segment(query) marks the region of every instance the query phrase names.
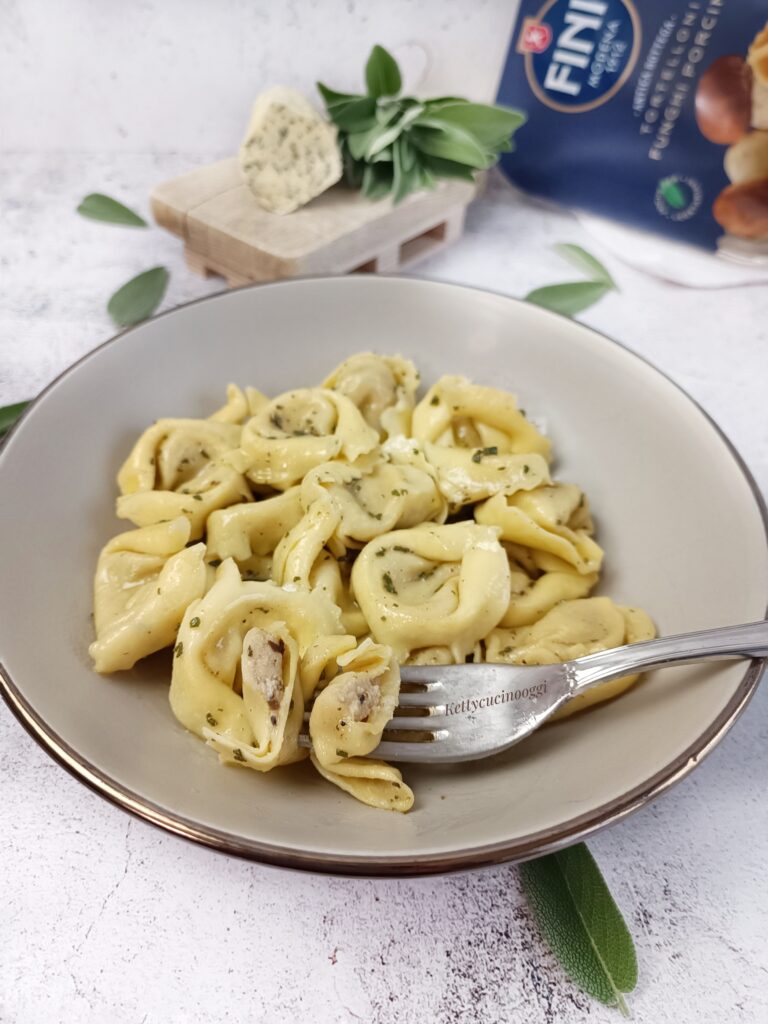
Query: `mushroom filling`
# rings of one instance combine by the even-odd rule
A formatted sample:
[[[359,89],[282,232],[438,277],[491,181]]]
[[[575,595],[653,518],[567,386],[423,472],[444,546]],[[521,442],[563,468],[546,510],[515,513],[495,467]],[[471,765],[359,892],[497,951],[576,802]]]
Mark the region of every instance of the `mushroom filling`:
[[[244,637],[241,661],[243,685],[261,693],[272,711],[277,711],[280,707],[285,691],[283,676],[283,655],[285,651],[285,644],[283,640],[264,630],[254,627]],[[272,725],[277,725],[277,715],[271,714],[270,719]]]
[[[354,673],[340,692],[339,701],[343,708],[346,716],[356,722],[366,722],[371,714],[381,706],[381,693],[378,683],[368,675],[361,673]]]

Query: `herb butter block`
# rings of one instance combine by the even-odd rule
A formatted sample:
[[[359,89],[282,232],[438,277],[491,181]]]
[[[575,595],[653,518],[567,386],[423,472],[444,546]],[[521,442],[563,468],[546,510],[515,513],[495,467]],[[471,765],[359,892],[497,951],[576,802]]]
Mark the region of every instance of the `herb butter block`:
[[[285,87],[274,87],[261,94],[255,102],[247,134],[240,151],[240,165],[246,183],[261,206],[268,211],[281,214],[292,212],[323,192],[340,179],[342,174],[341,158],[336,138],[336,128],[324,120],[307,99],[295,90]]]

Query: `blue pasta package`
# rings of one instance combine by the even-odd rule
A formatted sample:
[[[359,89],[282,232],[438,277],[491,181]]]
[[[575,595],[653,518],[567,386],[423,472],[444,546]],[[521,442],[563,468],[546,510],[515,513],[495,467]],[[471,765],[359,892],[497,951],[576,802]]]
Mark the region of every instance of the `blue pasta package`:
[[[502,169],[518,187],[533,194],[743,260],[768,259],[768,0],[544,0],[521,0],[499,89],[497,102],[526,111],[527,121],[516,134],[516,150],[502,156]]]

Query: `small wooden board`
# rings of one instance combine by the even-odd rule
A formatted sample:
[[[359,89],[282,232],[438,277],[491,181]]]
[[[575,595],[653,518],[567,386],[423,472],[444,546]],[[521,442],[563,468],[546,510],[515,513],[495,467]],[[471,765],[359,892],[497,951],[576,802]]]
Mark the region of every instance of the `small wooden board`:
[[[389,198],[373,202],[339,184],[292,214],[278,215],[263,211],[242,180],[236,157],[200,169],[156,186],[151,197],[153,215],[158,223],[183,239],[188,267],[204,276],[223,275],[230,286],[309,274],[388,271],[394,273],[454,242],[462,233],[466,206],[476,194],[476,185],[460,181],[442,181],[434,190],[411,195],[395,207]]]

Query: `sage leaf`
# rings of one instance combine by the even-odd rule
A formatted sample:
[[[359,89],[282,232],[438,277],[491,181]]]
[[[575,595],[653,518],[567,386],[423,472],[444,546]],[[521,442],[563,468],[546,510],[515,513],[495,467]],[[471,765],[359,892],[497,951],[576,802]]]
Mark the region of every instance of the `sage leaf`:
[[[344,105],[349,102],[361,98],[357,95],[353,94],[342,93],[332,89],[317,81],[316,86],[321,94],[325,103],[329,113],[336,107]]]
[[[394,124],[378,130],[378,135],[370,141],[368,147],[363,155],[367,161],[371,161],[377,154],[391,145],[398,139],[402,132],[401,122],[398,122]]]
[[[525,296],[525,301],[560,314],[567,316],[573,316],[597,303],[607,292],[613,290],[612,286],[602,281],[579,281],[547,286],[535,289]]]
[[[433,109],[449,103],[464,103],[468,102],[466,99],[455,96],[443,96],[441,97],[434,97],[430,99],[422,101],[426,107]]]
[[[393,164],[384,162],[365,165],[362,176],[361,190],[364,196],[373,200],[381,198],[386,195],[392,190],[394,177]]]
[[[442,121],[457,125],[472,134],[483,147],[489,150],[496,150],[508,141],[513,134],[526,120],[525,114],[513,109],[454,100],[445,102],[436,106],[430,104],[430,116],[435,115]]]
[[[624,920],[593,857],[584,843],[522,864],[520,870],[523,888],[541,932],[568,974],[584,991],[607,1005],[617,1006],[626,1017],[628,1012],[623,994],[633,990],[637,982],[637,962],[633,942]]]
[[[423,153],[422,152],[420,161],[423,168],[433,173],[436,177],[457,179],[472,182],[474,181],[474,169],[464,164]]]
[[[393,148],[399,148],[401,163],[404,171],[408,172],[412,172],[420,162],[420,156],[408,140],[407,136],[402,136]]]
[[[375,98],[396,95],[402,87],[402,81],[400,71],[397,63],[388,51],[379,45],[374,45],[365,68],[365,78],[368,95]]]
[[[376,112],[376,120],[382,127],[387,125],[394,119],[400,115],[402,111],[402,101],[387,99],[382,99],[377,103]]]
[[[338,127],[346,132],[356,132],[365,131],[375,126],[377,122],[376,115],[376,100],[371,97],[339,93],[318,82],[316,85],[324,100],[329,117]]]
[[[20,417],[26,408],[30,405],[30,401],[24,401],[13,404],[4,407],[0,407],[0,437],[4,436]]]
[[[341,106],[334,109],[332,119],[337,126],[344,131],[355,132],[365,131],[372,128],[376,125],[376,105],[374,99],[367,97],[358,97]]]
[[[356,188],[360,188],[362,184],[364,165],[361,161],[354,159],[349,151],[348,140],[347,136],[340,139],[339,145],[342,159],[344,181],[349,187]]]
[[[108,302],[107,309],[114,322],[119,326],[129,326],[139,323],[152,315],[160,304],[167,288],[169,273],[165,267],[159,266],[142,273],[130,280],[114,293]]]
[[[486,169],[493,161],[487,151],[470,132],[448,122],[444,122],[436,115],[428,117],[424,116],[417,118],[413,125],[409,136],[414,146],[424,153],[467,165],[479,169]]]
[[[389,162],[393,161],[393,146],[388,146],[378,152],[366,162],[375,163],[383,161]]]
[[[106,195],[98,193],[93,193],[84,197],[75,211],[87,218],[105,222],[135,227],[148,227],[147,222],[139,215],[118,201]]]
[[[555,249],[574,266],[586,273],[591,281],[601,281],[613,288],[617,288],[615,282],[603,264],[580,246],[568,243],[556,244]]]
[[[378,139],[387,129],[375,123],[372,127],[366,130],[350,132],[346,137],[346,141],[350,153],[354,159],[361,160],[365,157],[370,145]]]
[[[416,190],[422,186],[422,180],[419,169],[411,148],[402,136],[393,146],[393,180],[392,185],[393,203],[397,204],[411,192]]]

